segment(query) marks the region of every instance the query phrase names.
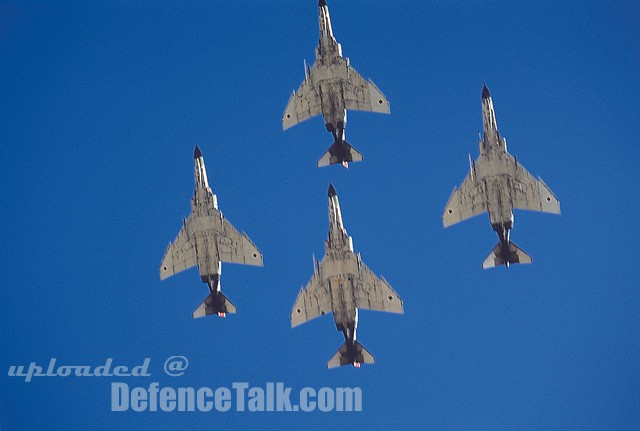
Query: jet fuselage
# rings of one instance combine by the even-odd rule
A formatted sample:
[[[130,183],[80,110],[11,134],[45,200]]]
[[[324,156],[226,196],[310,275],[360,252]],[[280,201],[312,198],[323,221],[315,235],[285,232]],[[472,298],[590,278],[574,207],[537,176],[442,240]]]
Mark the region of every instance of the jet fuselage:
[[[318,46],[316,50],[316,62],[313,73],[310,77],[313,86],[318,89],[321,100],[322,113],[327,130],[332,133],[336,142],[344,140],[344,130],[346,123],[346,110],[344,98],[342,91],[342,82],[349,79],[349,63],[342,56],[341,46],[336,40],[333,35],[328,6],[320,2],[319,7],[319,19],[320,37]]]
[[[360,259],[353,251],[353,244],[343,225],[339,202],[332,185],[329,194],[329,215],[330,225],[328,238],[325,242],[325,263],[318,275],[322,283],[328,283],[331,297],[334,321],[338,330],[343,332],[347,344],[351,349],[356,338],[357,320],[358,316],[354,294],[355,288],[354,284],[357,277]]]
[[[194,195],[192,199],[192,216],[194,218],[189,227],[189,235],[195,242],[195,246],[196,250],[210,250],[209,242],[216,240],[209,227],[211,223],[210,216],[208,208],[218,209],[217,198],[212,192],[210,187],[208,181],[204,159],[198,146],[194,154],[194,166],[195,188]],[[221,270],[221,263],[217,256],[213,256],[206,253],[202,254],[198,253],[196,258],[198,269],[202,282],[207,283],[212,294],[220,291],[219,281]]]
[[[474,164],[473,168],[475,181],[479,182],[484,188],[487,200],[487,208],[492,228],[498,234],[502,248],[508,249],[509,239],[509,233],[513,226],[513,204],[509,195],[510,181],[507,162],[510,156],[508,155],[505,138],[501,138],[497,125],[495,112],[489,91],[485,85],[482,95],[483,136],[479,143],[481,163]]]

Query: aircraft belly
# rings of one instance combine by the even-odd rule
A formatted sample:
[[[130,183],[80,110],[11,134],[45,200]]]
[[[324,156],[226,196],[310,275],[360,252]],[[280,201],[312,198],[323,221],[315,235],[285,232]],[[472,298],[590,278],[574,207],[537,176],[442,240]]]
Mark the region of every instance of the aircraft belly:
[[[322,279],[328,281],[332,281],[337,278],[341,278],[345,279],[349,277],[353,278],[354,274],[358,274],[357,262],[353,253],[348,252],[347,254],[336,259],[335,257],[331,258],[327,257],[322,269]]]
[[[508,185],[508,178],[504,175],[498,175],[487,180],[487,184],[488,210],[491,224],[494,225],[507,223],[513,221],[513,207]]]
[[[203,276],[208,276],[219,272],[217,252],[217,247],[215,241],[215,235],[211,232],[198,232],[194,234],[194,238],[196,254],[196,259],[200,275]]]
[[[321,104],[323,116],[325,120],[325,124],[332,124],[335,128],[339,124],[345,122],[345,104],[343,100],[339,83],[333,82],[324,82],[320,86]]]
[[[349,324],[355,322],[355,300],[351,283],[354,277],[338,276],[330,278],[330,285],[331,297],[334,320],[337,326],[344,326]]]
[[[505,169],[504,164],[499,160],[482,157],[475,163],[475,174],[478,179],[488,179],[504,173]]]
[[[355,300],[353,287],[354,281],[357,276],[357,262],[349,254],[338,256],[333,256],[328,259],[323,266],[321,275],[325,283],[329,285],[334,321],[339,328],[355,322]]]
[[[310,78],[315,88],[325,82],[332,81],[337,82],[348,79],[348,69],[345,62],[336,62],[325,65],[316,64],[312,72]]]

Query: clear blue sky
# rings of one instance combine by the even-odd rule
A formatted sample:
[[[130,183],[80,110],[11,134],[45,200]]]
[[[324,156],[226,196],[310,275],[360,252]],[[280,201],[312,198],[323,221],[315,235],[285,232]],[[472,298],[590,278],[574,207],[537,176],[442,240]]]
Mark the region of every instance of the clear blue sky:
[[[391,116],[350,112],[346,138],[366,157],[347,171],[337,166],[317,170],[315,163],[332,141],[318,117],[283,133],[280,120],[289,96],[303,79],[303,58],[312,63],[318,36],[316,1],[137,2],[0,2],[0,174],[2,246],[0,250],[0,429],[31,429],[324,428],[355,426],[362,429],[637,429],[640,425],[640,303],[638,249],[640,98],[640,4],[632,1],[597,2],[557,1],[329,1],[334,33],[359,73],[374,80],[391,102]],[[149,356],[154,381],[173,386],[227,386],[238,380],[257,385],[279,380],[292,387],[360,386],[364,395],[363,413],[111,413],[110,378],[41,378],[29,383],[6,376],[10,364],[47,363],[52,356],[64,364],[101,365],[107,357],[133,366]],[[497,241],[485,215],[443,230],[440,216],[453,187],[459,185],[468,171],[467,153],[477,156],[483,82],[491,89],[500,130],[517,159],[534,175],[540,175],[561,201],[562,216],[517,211],[512,239],[535,259],[533,265],[482,271],[481,262]],[[328,227],[326,193],[330,180],[338,190],[346,227],[368,267],[387,279],[404,300],[405,316],[361,311],[358,338],[377,357],[376,365],[327,371],[325,363],[343,341],[329,315],[291,330],[288,316],[297,293],[312,275],[311,254],[321,257]],[[264,254],[265,268],[223,265],[222,288],[238,308],[237,316],[192,320],[191,313],[208,293],[194,269],[160,283],[158,268],[168,242],[174,239],[191,206],[194,144],[203,150],[211,184],[224,214],[238,229],[245,230]],[[163,375],[162,362],[171,354],[189,357],[190,367],[180,379]]]

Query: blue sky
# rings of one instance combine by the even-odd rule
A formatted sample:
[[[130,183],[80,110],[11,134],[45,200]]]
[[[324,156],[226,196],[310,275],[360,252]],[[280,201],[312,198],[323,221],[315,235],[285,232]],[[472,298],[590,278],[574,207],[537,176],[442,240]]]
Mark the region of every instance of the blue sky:
[[[173,429],[213,427],[280,429],[296,426],[312,429],[346,426],[411,429],[631,429],[640,427],[640,306],[638,248],[640,97],[640,4],[628,1],[607,2],[541,1],[329,2],[334,32],[353,65],[364,77],[371,77],[391,102],[391,116],[349,112],[347,138],[366,158],[346,170],[336,166],[317,170],[315,163],[332,141],[319,117],[282,132],[280,119],[290,93],[303,80],[303,58],[312,63],[318,36],[315,1],[268,2],[4,2],[0,3],[0,182],[2,217],[0,332],[0,429]],[[256,386],[278,380],[294,388],[360,386],[365,404],[361,413],[111,413],[110,378],[41,378],[29,383],[6,375],[10,365],[48,362],[54,356],[62,364],[100,365],[108,358],[135,366],[150,357],[152,378],[126,381],[133,385],[226,386],[242,380]],[[512,239],[535,259],[533,265],[482,271],[481,262],[497,241],[485,215],[443,230],[440,216],[453,187],[459,185],[468,171],[467,153],[477,156],[483,82],[491,89],[499,127],[511,151],[532,174],[541,176],[561,201],[562,216],[516,211]],[[326,193],[330,180],[338,190],[346,228],[370,269],[386,278],[404,300],[404,316],[361,311],[358,338],[376,357],[376,365],[327,371],[325,363],[343,341],[328,315],[291,330],[288,316],[298,290],[312,276],[311,254],[321,257],[328,227]],[[200,145],[221,210],[238,229],[245,230],[264,254],[265,268],[223,265],[222,288],[238,308],[237,316],[192,320],[191,313],[208,293],[194,269],[160,283],[157,271],[165,249],[190,211],[194,144]],[[164,375],[161,364],[171,355],[186,355],[191,366],[180,379]]]

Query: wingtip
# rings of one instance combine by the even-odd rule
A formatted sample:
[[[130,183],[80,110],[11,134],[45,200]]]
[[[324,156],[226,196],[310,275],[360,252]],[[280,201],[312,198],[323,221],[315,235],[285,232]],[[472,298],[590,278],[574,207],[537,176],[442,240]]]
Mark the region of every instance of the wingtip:
[[[328,194],[329,198],[330,198],[337,195],[336,191],[332,183],[330,183],[328,191]]]
[[[198,159],[198,158],[202,157],[202,154],[200,149],[198,145],[195,146],[194,155],[194,159]]]
[[[491,98],[491,95],[488,88],[487,87],[485,83],[483,86],[482,94],[482,98],[484,99]]]

